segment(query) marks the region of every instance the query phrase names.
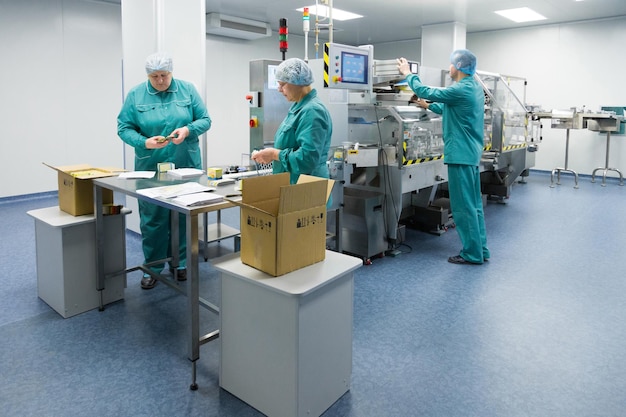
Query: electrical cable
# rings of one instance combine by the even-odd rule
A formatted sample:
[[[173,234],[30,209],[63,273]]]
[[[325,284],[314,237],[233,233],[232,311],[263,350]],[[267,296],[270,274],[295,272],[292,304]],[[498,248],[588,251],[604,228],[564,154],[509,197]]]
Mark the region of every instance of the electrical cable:
[[[389,239],[390,233],[386,219],[387,219],[387,213],[386,209],[387,195],[389,191],[394,213],[396,220],[399,216],[395,201],[393,189],[391,182],[391,176],[389,172],[390,167],[388,163],[387,156],[384,148],[381,129],[380,125],[381,121],[387,120],[389,115],[382,118],[379,118],[377,106],[375,103],[374,110],[377,122],[376,122],[378,133],[379,148],[378,159],[378,163],[383,166],[382,170],[383,176],[383,189],[384,193],[383,202],[383,214],[385,230],[388,241]]]
[[[393,248],[393,249],[398,250],[402,253],[405,254],[411,253],[412,252],[412,248],[410,245],[403,243],[402,243]],[[399,248],[405,247],[408,248],[408,251],[404,251]]]

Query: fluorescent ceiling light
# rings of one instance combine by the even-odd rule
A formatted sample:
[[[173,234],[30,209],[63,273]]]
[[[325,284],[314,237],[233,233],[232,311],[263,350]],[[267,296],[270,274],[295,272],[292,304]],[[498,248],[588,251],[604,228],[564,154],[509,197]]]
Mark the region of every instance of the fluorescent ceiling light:
[[[364,17],[360,15],[335,8],[332,8],[332,14],[333,20],[343,21],[355,19]],[[310,14],[314,14],[320,17],[329,17],[329,8],[324,5],[313,5],[311,6],[307,6]],[[295,10],[302,12],[304,11],[304,7]]]
[[[547,18],[527,7],[518,8],[505,10],[495,11],[495,13],[500,15],[513,21],[519,23],[533,21],[541,20],[545,20]]]

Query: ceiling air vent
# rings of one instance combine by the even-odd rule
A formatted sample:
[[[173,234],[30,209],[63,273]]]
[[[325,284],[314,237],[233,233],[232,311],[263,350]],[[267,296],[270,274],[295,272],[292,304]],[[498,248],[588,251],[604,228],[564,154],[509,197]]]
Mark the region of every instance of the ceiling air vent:
[[[206,32],[210,34],[248,40],[253,40],[271,36],[272,32],[270,25],[268,23],[262,22],[225,15],[217,13],[208,13],[206,17]]]

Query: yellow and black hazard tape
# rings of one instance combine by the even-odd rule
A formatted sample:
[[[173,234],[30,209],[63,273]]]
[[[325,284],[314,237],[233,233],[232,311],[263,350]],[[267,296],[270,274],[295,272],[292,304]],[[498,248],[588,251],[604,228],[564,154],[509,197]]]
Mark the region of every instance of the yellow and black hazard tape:
[[[527,147],[527,144],[525,143],[522,144],[512,145],[504,147],[501,151],[500,149],[499,152],[505,152],[510,150],[519,149],[526,147]],[[491,143],[489,144],[483,148],[483,151],[488,151],[492,150],[492,145]]]
[[[528,145],[525,143],[522,144],[514,145],[507,146],[503,148],[502,152],[505,152],[510,150],[519,149],[526,147]]]
[[[403,165],[405,166],[410,165],[414,165],[427,162],[443,159],[444,156],[445,155],[441,154],[436,156],[426,158],[422,158],[414,160],[407,160],[403,155]]]
[[[444,155],[445,154],[441,154],[433,157],[424,158],[420,158],[415,160],[408,160],[403,155],[403,165],[405,166],[410,165],[414,165],[427,162],[443,159]],[[507,146],[500,152],[505,152],[510,150],[519,149],[527,147],[526,143],[521,144]],[[488,144],[488,145],[484,147],[484,151],[488,151],[492,149],[492,144]],[[406,153],[406,143],[404,143],[404,149]]]
[[[323,55],[324,69],[323,82],[324,87],[328,87],[329,85],[329,43],[325,43],[324,46]]]
[[[422,158],[414,160],[410,160],[405,157],[407,150],[407,144],[405,140],[403,143],[403,148],[405,155],[403,155],[403,164],[404,166],[409,165],[413,165],[437,160],[442,159],[444,155],[442,154],[427,158]]]

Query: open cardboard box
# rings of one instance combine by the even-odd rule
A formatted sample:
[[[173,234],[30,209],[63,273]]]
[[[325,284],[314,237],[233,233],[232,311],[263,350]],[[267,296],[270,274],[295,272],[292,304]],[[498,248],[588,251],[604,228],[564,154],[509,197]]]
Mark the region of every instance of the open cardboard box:
[[[288,172],[269,176],[243,178],[242,199],[231,201],[241,208],[240,228],[241,232],[241,259],[243,263],[274,276],[279,276],[312,264],[324,260],[326,247],[326,204],[334,184],[332,180],[306,175],[300,175],[298,183],[290,185]]]
[[[86,164],[63,166],[54,166],[44,163],[47,166],[58,172],[58,190],[59,208],[63,211],[75,216],[90,214],[94,213],[93,185],[91,179],[113,176],[125,170],[118,168],[96,168]],[[103,189],[103,205],[113,204],[113,190]]]

